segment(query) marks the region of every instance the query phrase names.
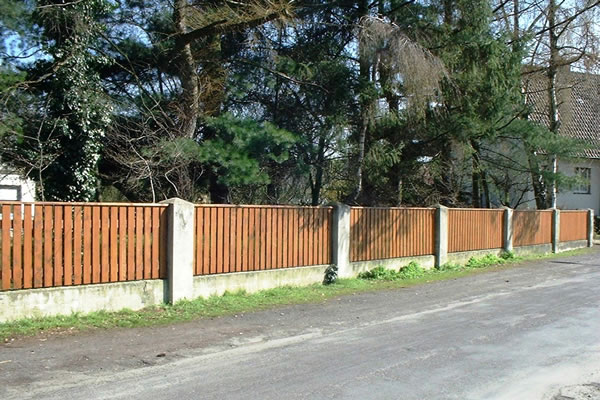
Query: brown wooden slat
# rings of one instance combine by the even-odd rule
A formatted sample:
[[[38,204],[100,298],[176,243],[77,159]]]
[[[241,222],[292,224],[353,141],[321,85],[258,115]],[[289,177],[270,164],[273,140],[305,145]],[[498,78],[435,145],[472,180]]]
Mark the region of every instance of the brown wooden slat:
[[[167,267],[167,253],[168,231],[168,214],[167,209],[167,207],[160,208],[160,241],[159,256],[160,260],[159,271],[159,278],[164,279],[168,278]]]
[[[249,237],[248,246],[248,271],[253,271],[255,270],[257,254],[256,253],[257,244],[256,227],[256,209],[250,208],[248,211],[248,239]]]
[[[224,207],[217,207],[216,232],[215,240],[216,256],[216,270],[215,272],[219,274],[224,272],[223,271],[224,262],[223,258],[224,254],[223,248],[224,226]]]
[[[100,283],[101,281],[101,236],[102,231],[101,210],[99,206],[93,206],[92,209],[92,283]]]
[[[210,208],[210,231],[211,229],[210,236],[211,243],[210,254],[210,268],[209,273],[212,274],[217,273],[217,255],[218,251],[217,240],[217,229],[218,209],[215,207]]]
[[[127,207],[127,275],[127,280],[131,281],[136,279],[136,231],[136,220],[135,215],[136,211],[135,207]]]
[[[144,275],[144,254],[143,250],[144,238],[144,213],[142,207],[135,207],[135,280],[139,280],[143,279]]]
[[[63,262],[64,284],[68,286],[73,284],[73,208],[70,206],[64,206],[64,213],[63,217],[64,221],[64,245]]]
[[[230,240],[232,227],[231,208],[223,208],[222,228],[223,228],[222,244],[223,248],[223,265],[222,272],[226,273],[230,272]]]
[[[152,223],[151,214],[151,209],[145,206],[143,209],[144,225],[143,232],[143,240],[144,244],[143,251],[143,258],[144,262],[143,271],[143,279],[150,279],[152,276],[152,255],[151,248],[152,232],[151,221]]]
[[[23,283],[22,248],[23,233],[22,214],[22,207],[16,204],[13,208],[13,246],[12,271],[13,289],[19,289],[23,288]]]
[[[24,208],[23,227],[24,225],[23,240],[23,288],[27,289],[33,287],[33,225],[32,204],[25,204]]]
[[[110,278],[110,232],[109,228],[110,218],[109,208],[104,206],[99,207],[100,213],[100,225],[101,229],[100,234],[100,251],[101,253],[100,257],[101,261],[100,268],[100,282],[105,283],[109,282]]]
[[[236,224],[235,247],[235,263],[236,271],[239,272],[244,271],[243,264],[242,256],[243,252],[243,246],[245,238],[243,232],[243,208],[236,208]]]
[[[53,248],[53,206],[48,205],[43,207],[44,209],[44,263],[43,273],[44,279],[44,287],[51,287],[53,283],[53,256],[52,252]]]
[[[203,239],[203,233],[202,231],[203,227],[203,223],[202,208],[196,207],[194,211],[194,215],[195,241],[194,275],[200,275],[202,270],[203,258],[202,259]]]
[[[11,289],[12,280],[11,277],[11,249],[12,245],[11,240],[11,206],[4,204],[2,207],[2,222],[1,226],[2,232],[2,266],[1,275],[2,283],[1,290],[7,290]]]
[[[160,208],[148,208],[152,214],[152,221],[151,225],[152,233],[152,240],[151,242],[152,252],[151,259],[152,257],[151,267],[152,271],[151,276],[152,279],[158,279],[160,272],[159,266],[160,232]]]
[[[34,258],[33,262],[34,270],[34,288],[38,288],[43,287],[43,249],[44,245],[43,224],[44,223],[43,212],[44,207],[36,205],[34,208]]]
[[[110,209],[110,222],[109,220],[110,238],[109,244],[110,250],[110,267],[109,278],[110,282],[116,282],[119,280],[118,269],[119,250],[118,245],[118,224],[119,222],[118,207],[111,206]]]
[[[203,260],[202,264],[202,268],[199,273],[203,275],[208,274],[210,270],[211,254],[211,237],[210,233],[211,225],[210,214],[211,210],[208,208],[201,208],[200,210],[202,215],[203,227],[203,235],[202,256]]]
[[[54,243],[54,263],[53,267],[54,273],[53,286],[62,286],[63,282],[63,261],[62,257],[64,249],[63,248],[63,206],[54,206],[54,225],[53,229]]]
[[[92,239],[91,235],[92,229],[92,211],[91,207],[76,207],[74,211],[75,219],[75,232],[77,232],[77,226],[83,226],[79,231],[82,235],[82,242],[75,241],[74,251],[75,253],[80,255],[80,257],[75,257],[74,264],[75,285],[89,283],[90,283],[92,278],[92,258],[91,247]],[[83,246],[78,253],[77,252],[77,247],[81,242]],[[77,261],[82,260],[81,268],[77,268]],[[82,219],[77,218],[78,212]]]
[[[118,281],[127,281],[127,242],[128,244],[127,235],[127,207],[118,207],[119,219],[118,235],[119,241]]]

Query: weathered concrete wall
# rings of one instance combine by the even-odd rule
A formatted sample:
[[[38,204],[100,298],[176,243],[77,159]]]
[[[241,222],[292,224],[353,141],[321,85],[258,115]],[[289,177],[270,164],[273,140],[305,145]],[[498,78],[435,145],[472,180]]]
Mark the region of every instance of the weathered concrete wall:
[[[0,322],[5,322],[17,319],[58,315],[68,315],[74,313],[88,313],[101,310],[112,311],[117,311],[125,308],[137,310],[147,306],[159,304],[165,302],[166,286],[166,281],[160,280],[143,280],[139,281],[64,287],[20,290],[0,292]]]
[[[208,297],[212,295],[222,295],[225,291],[233,292],[243,290],[249,293],[285,286],[306,286],[311,284],[323,282],[325,272],[327,265],[313,266],[260,271],[244,272],[212,275],[196,276],[193,279],[193,297]]]
[[[558,252],[562,252],[575,249],[581,248],[588,247],[588,240],[576,240],[578,241],[561,242],[559,243],[558,248]]]
[[[483,257],[489,254],[499,256],[505,251],[502,249],[488,249],[486,250],[480,250],[460,252],[448,253],[447,261],[453,263],[463,264],[467,262],[472,257],[478,258]]]
[[[413,261],[419,264],[422,268],[429,269],[435,267],[435,256],[431,255],[420,256],[397,258],[375,260],[355,262],[351,262],[352,275],[355,276],[362,272],[368,271],[377,267],[383,267],[387,269],[393,269],[397,270],[407,265]]]
[[[514,254],[519,256],[523,255],[542,254],[548,254],[552,253],[553,246],[550,242],[546,244],[533,245],[514,247],[513,250]]]

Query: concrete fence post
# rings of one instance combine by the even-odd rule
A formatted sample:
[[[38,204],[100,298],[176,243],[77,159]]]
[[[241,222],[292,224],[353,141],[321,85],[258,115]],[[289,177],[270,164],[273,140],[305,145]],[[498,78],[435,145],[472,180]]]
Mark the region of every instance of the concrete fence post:
[[[191,299],[193,294],[194,250],[195,205],[178,198],[173,198],[160,202],[163,204],[168,204],[168,236],[167,249],[168,289],[168,294],[167,299],[171,304],[183,299]]]
[[[587,233],[588,247],[593,247],[594,237],[594,210],[589,208],[588,213],[588,231]]]
[[[560,210],[556,209],[553,209],[552,220],[552,253],[559,253],[560,233]]]
[[[446,263],[448,258],[448,208],[439,204],[436,211],[435,222],[435,246],[434,250],[435,260],[435,266],[440,266]]]
[[[503,223],[504,227],[503,234],[503,248],[505,252],[513,252],[513,209],[508,207],[504,207],[504,219]]]
[[[352,277],[353,273],[350,264],[350,217],[351,207],[347,205],[339,203],[334,204],[332,238],[332,263],[337,265],[339,278]]]

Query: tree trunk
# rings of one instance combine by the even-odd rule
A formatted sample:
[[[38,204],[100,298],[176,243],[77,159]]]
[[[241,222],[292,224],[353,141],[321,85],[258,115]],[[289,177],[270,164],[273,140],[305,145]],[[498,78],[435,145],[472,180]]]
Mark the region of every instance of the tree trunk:
[[[178,61],[178,73],[182,87],[181,106],[179,111],[181,115],[180,133],[182,137],[195,138],[197,123],[200,113],[199,96],[198,77],[196,69],[196,64],[192,52],[191,45],[188,41],[187,43],[180,43],[176,48],[181,49],[177,55]],[[187,0],[176,0],[173,16],[174,20],[174,24],[178,34],[178,41],[182,40],[181,35],[185,34],[188,30],[186,15],[188,5]]]
[[[549,107],[548,111],[549,121],[549,128],[552,133],[559,134],[560,122],[558,108],[556,81],[559,60],[558,39],[556,32],[555,22],[556,18],[556,0],[550,0],[548,9],[548,13],[550,57],[548,69],[548,76],[549,84],[548,89]],[[550,204],[551,208],[556,208],[557,202],[557,191],[555,175],[558,173],[558,164],[556,154],[551,154],[551,165],[553,176],[551,184],[550,195]]]

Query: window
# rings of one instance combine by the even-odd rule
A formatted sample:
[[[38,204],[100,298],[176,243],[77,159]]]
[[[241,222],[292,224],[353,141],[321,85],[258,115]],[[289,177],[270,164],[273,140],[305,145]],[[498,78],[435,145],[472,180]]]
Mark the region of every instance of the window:
[[[12,185],[0,185],[0,201],[20,201],[21,199],[21,188],[20,186]]]
[[[591,187],[590,183],[591,177],[591,168],[575,167],[575,175],[579,180],[574,189],[574,193],[579,194],[591,194]]]

